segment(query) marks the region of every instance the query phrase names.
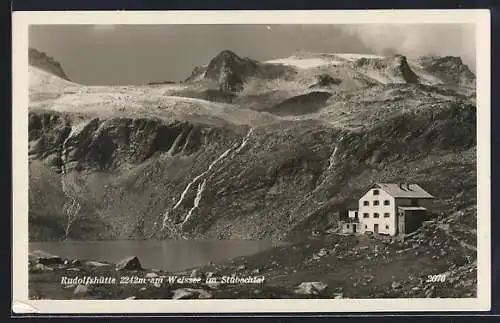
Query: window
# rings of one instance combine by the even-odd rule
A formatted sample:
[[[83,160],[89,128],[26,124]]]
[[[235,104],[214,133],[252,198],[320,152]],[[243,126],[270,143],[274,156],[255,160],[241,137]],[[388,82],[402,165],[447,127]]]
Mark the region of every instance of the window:
[[[378,200],[374,200],[373,203],[373,205],[378,206],[379,205],[379,201]]]
[[[368,218],[369,216],[369,214],[367,213],[363,213],[363,218]]]
[[[373,190],[373,195],[379,195],[379,191],[380,190],[377,189]]]
[[[355,211],[355,217],[358,217],[358,213],[359,212]]]
[[[384,213],[384,218],[386,218],[390,217],[390,213]]]
[[[386,228],[388,231],[389,229],[389,225],[386,225],[385,229]]]
[[[369,204],[369,201],[363,201],[363,205],[366,206],[370,205]]]
[[[367,229],[367,225],[365,225],[365,229]]]
[[[379,218],[379,213],[374,213],[373,216],[375,218]]]
[[[384,205],[390,205],[390,201],[388,200],[384,200]]]
[[[347,229],[351,228],[350,227],[349,223],[348,225],[347,223]]]

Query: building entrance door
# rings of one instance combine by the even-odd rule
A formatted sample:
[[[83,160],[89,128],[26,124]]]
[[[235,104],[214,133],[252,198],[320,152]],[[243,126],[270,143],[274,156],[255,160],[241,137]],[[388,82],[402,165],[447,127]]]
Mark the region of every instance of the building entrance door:
[[[377,234],[379,233],[379,224],[374,224],[374,233]]]

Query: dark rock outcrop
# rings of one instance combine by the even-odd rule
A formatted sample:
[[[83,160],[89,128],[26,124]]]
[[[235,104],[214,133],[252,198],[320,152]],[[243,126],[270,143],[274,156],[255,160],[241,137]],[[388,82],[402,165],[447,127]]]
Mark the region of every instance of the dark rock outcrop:
[[[116,264],[116,270],[141,270],[143,269],[138,257],[134,256],[130,256],[122,260]]]
[[[325,106],[328,99],[333,95],[328,92],[314,91],[309,93],[292,97],[287,99],[280,103],[268,109],[263,110],[280,116],[295,115],[304,115],[316,112]]]
[[[466,86],[475,87],[475,76],[468,66],[464,64],[460,57],[448,56],[442,57],[429,56],[420,58],[420,62],[425,69],[430,73],[437,76],[449,84],[459,86]]]
[[[64,262],[61,257],[54,255],[48,253],[40,250],[35,250],[37,251],[30,252],[29,255],[29,262],[33,264],[41,264],[47,266],[52,265],[56,265],[64,263]]]
[[[407,83],[418,83],[419,79],[418,77],[409,65],[405,56],[399,55],[388,56],[390,57],[378,58],[361,58],[356,60],[354,64],[357,68],[371,68],[377,70],[381,70],[386,72],[391,76],[399,78],[403,81]]]
[[[39,68],[57,76],[69,81],[70,80],[63,69],[60,63],[53,58],[49,56],[45,53],[41,52],[34,48],[29,48],[29,65]]]
[[[64,114],[47,111],[29,113],[29,136],[30,146],[29,153],[33,158],[42,159],[50,158],[50,165],[58,172],[68,172],[74,169],[81,171],[85,169],[104,170],[112,170],[127,164],[137,164],[144,161],[157,152],[168,152],[172,155],[179,154],[189,155],[201,148],[204,134],[203,127],[185,122],[176,122],[166,125],[158,119],[136,118],[91,119],[83,121],[79,124],[71,124],[69,118]]]
[[[228,93],[241,91],[244,87],[249,78],[254,77],[265,79],[274,79],[291,75],[297,72],[293,68],[278,64],[267,64],[256,61],[249,58],[242,58],[230,50],[223,50],[217,55],[205,66],[196,67],[191,74],[185,81],[187,83],[203,80],[209,80],[216,83],[220,91]]]
[[[317,80],[317,83],[311,86],[311,88],[316,87],[328,87],[334,85],[338,85],[342,83],[342,80],[338,78],[332,77],[331,75],[327,74],[321,74],[316,76]]]

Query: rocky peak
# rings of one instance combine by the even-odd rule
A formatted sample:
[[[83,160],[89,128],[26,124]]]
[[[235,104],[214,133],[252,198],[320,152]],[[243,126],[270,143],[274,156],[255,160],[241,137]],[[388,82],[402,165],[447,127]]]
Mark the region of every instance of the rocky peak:
[[[406,57],[402,55],[397,54],[390,57],[392,61],[392,70],[394,74],[401,77],[408,83],[418,83],[418,77],[413,71],[409,65]]]
[[[230,50],[223,50],[213,58],[212,59],[209,64],[209,68],[212,67],[212,68],[216,67],[225,62],[228,63],[232,63],[241,64],[243,60],[242,58],[237,55],[237,54]]]
[[[221,90],[231,92],[240,91],[246,78],[254,74],[258,68],[258,63],[248,58],[242,58],[230,50],[223,50],[210,61],[205,72],[205,78],[217,81],[218,84]]]
[[[355,67],[361,67],[373,69],[381,71],[385,71],[389,74],[400,79],[406,83],[418,83],[418,77],[413,71],[409,65],[405,56],[399,54],[396,54],[382,58],[361,58],[355,61]]]
[[[39,68],[64,79],[70,81],[69,77],[65,73],[60,63],[53,58],[49,56],[45,53],[41,52],[34,48],[29,48],[29,65]]]
[[[475,84],[475,75],[463,61],[460,57],[452,56],[436,57],[438,56],[426,56],[420,58],[420,62],[425,69],[431,73],[436,75],[446,81],[455,85],[471,85]]]

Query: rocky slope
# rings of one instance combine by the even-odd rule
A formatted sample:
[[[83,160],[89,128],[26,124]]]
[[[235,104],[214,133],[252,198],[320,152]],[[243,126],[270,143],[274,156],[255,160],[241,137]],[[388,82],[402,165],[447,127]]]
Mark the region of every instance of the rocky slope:
[[[384,57],[369,55],[300,53],[291,57],[264,62],[243,58],[224,50],[204,67],[197,68],[184,83],[137,86],[86,86],[73,83],[33,64],[30,68],[29,153],[30,165],[30,240],[79,239],[133,239],[166,238],[267,239],[301,238],[334,228],[339,215],[373,181],[416,181],[437,197],[433,211],[446,217],[475,204],[475,183],[476,109],[470,72],[459,60],[428,58],[413,61],[399,55]],[[466,212],[464,239],[473,239],[467,230],[475,230],[475,212]],[[452,77],[442,73],[442,66],[453,69]]]

